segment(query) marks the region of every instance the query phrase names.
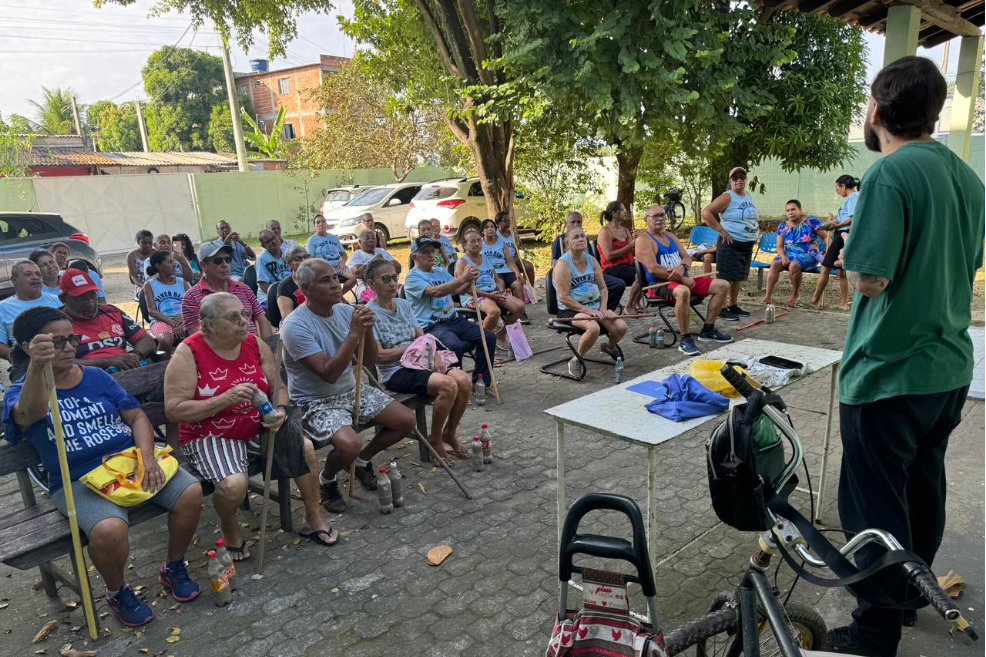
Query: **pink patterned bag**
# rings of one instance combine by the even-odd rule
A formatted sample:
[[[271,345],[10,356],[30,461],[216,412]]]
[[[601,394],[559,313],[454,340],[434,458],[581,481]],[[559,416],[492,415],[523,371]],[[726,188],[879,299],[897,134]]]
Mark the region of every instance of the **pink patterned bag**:
[[[406,349],[400,360],[401,366],[411,369],[429,371],[445,374],[459,363],[454,352],[446,349],[433,335],[427,333],[417,338]],[[428,356],[428,345],[430,345],[431,356],[430,363]]]

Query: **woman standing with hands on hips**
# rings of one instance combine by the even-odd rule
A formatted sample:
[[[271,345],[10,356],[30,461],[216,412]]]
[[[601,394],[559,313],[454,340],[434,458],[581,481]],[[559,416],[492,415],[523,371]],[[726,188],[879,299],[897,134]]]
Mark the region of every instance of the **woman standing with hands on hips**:
[[[754,246],[759,238],[759,215],[752,198],[746,191],[747,171],[742,167],[734,167],[729,174],[729,188],[702,210],[702,218],[705,224],[717,231],[720,236],[716,246],[717,278],[725,280],[729,283],[728,306],[721,311],[719,317],[728,321],[736,321],[751,314],[738,306],[738,300],[740,284],[748,279]]]

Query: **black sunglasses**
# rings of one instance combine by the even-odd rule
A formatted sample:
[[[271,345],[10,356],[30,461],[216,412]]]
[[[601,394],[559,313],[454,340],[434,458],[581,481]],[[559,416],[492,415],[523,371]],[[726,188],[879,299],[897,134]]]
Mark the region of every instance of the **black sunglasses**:
[[[217,265],[225,263],[230,264],[232,260],[231,256],[219,256],[210,258],[209,261],[213,264]]]
[[[63,350],[68,343],[74,348],[80,344],[82,336],[77,334],[73,334],[69,336],[56,336],[51,339],[56,350]]]

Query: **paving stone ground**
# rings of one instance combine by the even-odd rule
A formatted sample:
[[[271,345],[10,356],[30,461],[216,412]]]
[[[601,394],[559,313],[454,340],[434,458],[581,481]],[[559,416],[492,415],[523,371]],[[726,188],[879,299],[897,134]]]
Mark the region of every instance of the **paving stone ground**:
[[[257,558],[241,567],[241,587],[230,606],[218,609],[206,597],[184,606],[158,596],[157,571],[163,555],[166,526],[163,518],[135,527],[130,533],[132,562],[127,579],[146,588],[146,598],[155,602],[156,620],[139,632],[125,630],[111,615],[102,621],[107,633],[94,646],[100,656],[149,655],[184,657],[310,656],[535,656],[543,653],[557,608],[556,484],[554,423],[542,410],[613,384],[612,368],[591,364],[588,379],[576,384],[542,374],[537,368],[564,352],[554,351],[496,369],[505,404],[469,408],[463,422],[463,436],[487,421],[495,432],[495,464],[476,474],[462,461],[455,470],[474,495],[467,501],[445,474],[417,464],[417,447],[407,442],[389,452],[409,479],[406,506],[381,516],[374,495],[360,490],[345,514],[330,519],[346,536],[331,550],[277,531],[277,507],[271,510],[272,539],[264,580],[250,580]],[[715,593],[736,585],[757,538],[717,524],[708,497],[703,444],[713,425],[706,425],[660,447],[658,558],[689,547],[657,568],[658,604],[664,627],[669,630],[702,613]],[[957,570],[970,582],[961,603],[977,626],[983,628],[983,403],[970,401],[949,453],[949,521],[937,571]],[[0,568],[1,627],[0,655],[56,654],[64,643],[82,649],[85,638],[83,611],[65,608],[74,597],[63,589],[57,601],[32,588],[39,574]],[[566,474],[569,503],[583,493],[605,491],[629,495],[646,506],[646,462],[644,449],[569,428]],[[783,391],[806,447],[806,458],[817,490],[830,373],[811,374]],[[845,336],[846,315],[798,311],[776,322],[733,335],[839,349]],[[900,655],[981,655],[983,650],[949,638],[943,621],[923,610],[917,628],[906,630]],[[794,598],[817,607],[831,625],[846,623],[852,603],[847,595],[798,585]],[[631,343],[625,348],[627,379],[684,359],[677,350],[655,351]],[[187,554],[193,575],[204,581],[204,550],[218,535],[216,516],[207,500],[196,544]],[[564,344],[560,336],[544,328],[543,304],[531,313],[533,322],[527,333],[536,351]],[[836,421],[824,522],[836,524],[835,495],[840,455]],[[619,517],[593,512],[584,523],[592,532],[629,536]],[[20,505],[13,477],[0,479],[0,513],[8,513]],[[425,552],[441,543],[453,547],[453,553],[439,568],[426,565]],[[251,511],[240,511],[241,520],[255,529],[259,522],[260,501],[254,497]],[[47,639],[32,645],[33,634],[51,618],[59,621]],[[793,500],[807,514],[808,496],[796,492]],[[96,595],[104,592],[100,579],[92,573]],[[296,502],[294,523],[301,526],[301,504]],[[168,643],[175,627],[181,640]],[[645,610],[638,596],[634,608]],[[791,579],[781,574],[783,588]]]

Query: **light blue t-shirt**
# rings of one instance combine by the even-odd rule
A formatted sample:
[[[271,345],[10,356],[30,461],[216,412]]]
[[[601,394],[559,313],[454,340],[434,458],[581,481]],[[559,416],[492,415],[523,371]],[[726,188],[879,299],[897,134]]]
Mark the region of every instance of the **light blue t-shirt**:
[[[840,223],[848,220],[853,217],[859,194],[857,192],[853,192],[845,198],[836,215],[836,221]],[[846,226],[836,230],[836,232],[849,232],[851,226]]]
[[[156,276],[151,278],[148,281],[152,291],[156,308],[161,313],[166,316],[171,317],[181,314],[181,305],[185,290],[185,284],[183,279],[177,277],[174,283],[170,285],[165,285]]]
[[[456,250],[452,243],[446,235],[440,235],[437,239],[443,246],[446,250],[452,260],[456,260],[458,256]]]
[[[222,238],[213,239],[212,244],[228,246],[231,250],[231,276],[237,277],[237,279],[242,278],[246,267],[248,263],[244,246],[238,242],[232,240],[229,244],[225,244]],[[181,276],[181,271],[179,263],[175,262],[176,275]]]
[[[571,281],[570,294],[575,301],[591,309],[598,310],[601,306],[601,294],[595,279],[594,259],[587,253],[585,254],[586,262],[586,268],[580,271],[573,265],[571,252],[566,252],[561,258],[569,267],[571,275]],[[564,305],[559,298],[558,303],[559,307],[569,310],[573,310]]]
[[[329,234],[322,236],[314,234],[307,240],[306,247],[307,252],[313,257],[322,258],[337,269],[340,264],[344,248],[340,241],[335,235]]]
[[[506,242],[501,235],[497,233],[497,241],[493,244],[489,244],[484,241],[482,243],[482,255],[491,261],[494,268],[497,273],[508,273],[512,271],[506,262],[505,251],[507,247]]]
[[[255,267],[258,282],[264,282],[270,284],[280,281],[290,275],[290,268],[284,263],[283,256],[274,257],[265,249],[257,258]]]
[[[42,292],[49,295],[57,297],[60,293],[60,287],[52,287],[42,284]],[[95,279],[93,282],[95,283]]]
[[[408,272],[404,284],[404,292],[414,311],[415,316],[420,326],[424,329],[430,328],[435,323],[452,318],[455,314],[453,301],[451,295],[447,295],[440,297],[428,297],[423,294],[427,287],[438,286],[455,280],[445,269],[441,268],[426,272],[416,267]]]
[[[513,240],[512,236],[503,236],[503,234],[498,231],[498,236],[502,239],[509,249],[512,255],[516,258],[517,256],[517,250]]]
[[[39,298],[27,301],[19,299],[14,295],[0,302],[0,340],[3,344],[12,345],[14,340],[12,326],[18,315],[25,310],[38,306],[45,306],[53,308],[59,308],[63,305],[58,297],[42,292]]]
[[[406,300],[398,298],[394,299],[396,310],[392,311],[382,308],[375,299],[370,301],[367,306],[375,315],[377,319],[372,332],[384,350],[409,345],[415,338],[416,332],[420,327],[414,313],[411,303]],[[377,363],[381,382],[387,382],[391,377],[401,366],[399,359],[389,363]]]
[[[758,212],[750,195],[744,192],[742,196],[731,190],[725,190],[730,199],[730,205],[720,214],[720,222],[722,226],[733,239],[742,242],[749,242],[756,241],[759,235]]]
[[[477,290],[489,293],[497,290],[495,271],[490,259],[480,256],[481,260],[478,265],[469,254],[463,256],[468,264],[477,267],[480,273],[475,282]],[[469,303],[473,298],[471,294],[463,293],[461,297],[463,305]]]
[[[368,264],[371,261],[378,255],[388,261],[394,261],[394,259],[389,252],[382,248],[375,248],[374,253],[369,253],[361,249],[359,249],[352,253],[348,261],[349,266],[355,266]]]

